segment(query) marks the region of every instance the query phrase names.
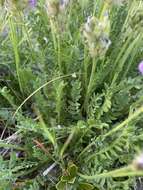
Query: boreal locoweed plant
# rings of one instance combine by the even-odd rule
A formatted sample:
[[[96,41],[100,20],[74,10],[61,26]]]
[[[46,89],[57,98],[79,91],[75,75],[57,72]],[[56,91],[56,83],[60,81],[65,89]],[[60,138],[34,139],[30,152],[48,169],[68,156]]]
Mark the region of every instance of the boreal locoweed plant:
[[[142,188],[141,181],[143,174],[143,158],[142,154],[135,158],[135,154],[141,154],[143,143],[143,72],[142,68],[143,48],[143,2],[139,0],[60,0],[16,1],[1,1],[0,14],[0,130],[0,190],[90,190],[94,189],[101,190],[130,190]]]

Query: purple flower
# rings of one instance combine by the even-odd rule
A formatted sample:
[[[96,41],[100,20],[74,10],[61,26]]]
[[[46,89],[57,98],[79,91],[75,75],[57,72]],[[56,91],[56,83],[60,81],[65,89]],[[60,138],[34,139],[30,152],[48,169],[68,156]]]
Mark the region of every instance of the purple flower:
[[[139,72],[143,75],[143,61],[141,61],[138,66],[138,68]]]
[[[143,153],[141,154],[134,159],[133,161],[133,165],[135,169],[139,170],[143,170]]]
[[[34,8],[36,5],[37,1],[35,0],[29,0],[29,3],[32,8]]]

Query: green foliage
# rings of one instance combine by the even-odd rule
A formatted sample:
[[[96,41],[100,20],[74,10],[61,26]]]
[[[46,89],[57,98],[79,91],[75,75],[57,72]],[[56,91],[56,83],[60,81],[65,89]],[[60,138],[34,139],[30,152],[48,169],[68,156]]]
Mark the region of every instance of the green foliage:
[[[65,99],[64,101],[65,96],[64,95],[64,90],[66,85],[62,80],[57,86],[56,88],[55,86],[56,92],[56,111],[59,124],[61,121],[61,114],[64,113],[64,107],[65,107],[64,103]]]
[[[74,80],[76,81],[72,81],[71,88],[70,96],[69,98],[68,105],[69,103],[68,110],[69,114],[73,117],[74,120],[78,119],[76,120],[80,119],[81,109],[80,111],[81,104],[80,106],[81,91],[81,81],[77,79]]]
[[[75,182],[77,174],[78,169],[76,165],[74,164],[69,164],[69,165],[66,171],[64,173],[66,174],[63,174],[60,180],[56,186],[57,190],[63,190],[68,188],[69,189],[74,189],[83,190],[87,189],[85,190],[90,190],[94,189],[94,185],[93,187],[92,185],[87,183],[81,182],[77,185],[75,185]]]
[[[143,51],[142,13],[143,9],[143,2],[135,0],[119,1],[97,0],[46,1],[42,0],[37,2],[36,7],[30,8],[27,0],[20,4],[15,1],[2,1],[0,17],[0,101],[0,189],[5,190],[88,190],[96,189],[103,190],[132,190],[137,184],[138,176],[143,176],[142,166],[140,170],[133,159],[142,149],[143,143],[143,131],[142,127],[143,117],[143,76],[138,73],[137,66],[142,59]]]
[[[60,181],[59,182],[56,187],[57,189],[58,190],[66,189],[67,188],[71,189],[71,187],[69,187],[73,184],[74,184],[76,178],[77,172],[77,167],[73,164],[69,166],[68,167],[68,168],[64,175],[62,176]]]

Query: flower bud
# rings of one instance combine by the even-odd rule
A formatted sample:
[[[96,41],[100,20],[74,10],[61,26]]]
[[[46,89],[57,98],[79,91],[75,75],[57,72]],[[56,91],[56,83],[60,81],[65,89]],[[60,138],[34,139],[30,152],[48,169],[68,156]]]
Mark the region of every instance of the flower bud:
[[[141,61],[138,66],[138,68],[139,72],[143,75],[143,61]]]
[[[88,17],[87,21],[84,26],[83,30],[83,34],[86,41],[87,42],[90,54],[93,57],[97,56],[101,57],[104,56],[111,43],[110,39],[109,38],[110,24],[108,16],[108,13],[106,13],[102,18],[101,16],[100,20],[95,17]]]
[[[46,0],[46,5],[47,13],[50,17],[54,17],[58,15],[59,11],[59,8],[60,4],[58,0]]]
[[[50,17],[51,17],[59,16],[57,15],[64,11],[69,4],[70,2],[70,0],[46,0],[46,6],[47,12]]]
[[[36,5],[37,1],[35,0],[29,0],[29,4],[33,9]]]

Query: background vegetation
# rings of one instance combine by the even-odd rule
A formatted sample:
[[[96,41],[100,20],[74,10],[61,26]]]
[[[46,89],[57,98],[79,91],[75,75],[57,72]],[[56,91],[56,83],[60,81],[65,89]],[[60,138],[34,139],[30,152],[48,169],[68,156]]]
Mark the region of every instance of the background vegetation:
[[[143,57],[143,2],[136,0],[127,1],[119,0],[73,0],[69,1],[47,0],[40,0],[35,4],[30,4],[26,1],[16,1],[1,1],[0,16],[0,111],[0,130],[1,134],[0,143],[0,190],[50,190],[54,189],[61,190],[89,190],[93,189],[106,190],[128,190],[141,188],[141,180],[143,164],[143,155],[134,160],[135,155],[141,152],[143,144],[143,130],[142,126],[143,120],[143,77],[136,68]]]

